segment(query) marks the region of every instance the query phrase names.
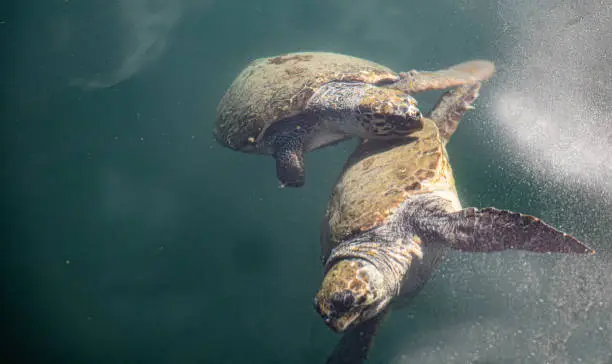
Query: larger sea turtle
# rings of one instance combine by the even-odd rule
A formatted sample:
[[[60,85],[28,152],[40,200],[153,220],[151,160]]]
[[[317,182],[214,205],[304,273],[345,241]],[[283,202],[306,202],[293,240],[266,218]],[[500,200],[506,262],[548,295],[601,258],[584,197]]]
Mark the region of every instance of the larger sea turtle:
[[[402,141],[363,141],[349,158],[341,175],[333,190],[322,226],[321,241],[325,275],[314,301],[315,308],[330,328],[337,332],[346,332],[328,362],[339,363],[360,363],[364,359],[381,319],[390,308],[398,307],[420,290],[438,265],[446,247],[468,252],[491,252],[509,249],[520,249],[535,252],[578,253],[594,253],[594,251],[573,237],[557,230],[535,217],[493,208],[462,208],[457,195],[455,184],[445,145],[455,130],[461,117],[478,95],[480,83],[460,87],[444,95],[429,117],[423,118],[423,128]]]
[[[219,103],[214,134],[219,143],[234,150],[251,153],[271,155],[276,159],[277,176],[282,185],[297,187],[304,185],[304,153],[356,136],[374,139],[390,139],[404,136],[422,128],[421,114],[416,101],[410,94],[428,90],[441,89],[488,79],[494,71],[494,65],[489,61],[475,60],[459,64],[447,69],[431,72],[413,70],[399,73],[375,62],[342,54],[323,52],[299,52],[253,60],[235,79]]]

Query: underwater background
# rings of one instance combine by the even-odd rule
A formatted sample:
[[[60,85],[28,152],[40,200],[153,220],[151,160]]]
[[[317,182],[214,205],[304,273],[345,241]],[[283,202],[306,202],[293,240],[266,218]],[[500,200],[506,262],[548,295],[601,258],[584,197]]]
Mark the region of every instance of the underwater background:
[[[236,75],[252,59],[297,51],[332,51],[367,58],[399,71],[439,69],[474,58],[494,60],[498,73],[483,86],[475,110],[467,113],[448,148],[463,206],[493,206],[535,215],[595,247],[597,255],[586,257],[533,254],[509,251],[491,254],[453,253],[411,305],[388,316],[375,341],[369,363],[612,363],[612,1],[448,0],[248,0],[25,0],[0,4],[0,36],[2,41],[1,114],[2,178],[2,363],[323,363],[339,337],[325,326],[311,305],[322,276],[319,254],[319,227],[333,186],[355,141],[307,154],[307,185],[298,189],[279,189],[272,158],[238,153],[219,146],[212,137],[216,104]],[[429,110],[440,93],[417,94],[422,109]]]

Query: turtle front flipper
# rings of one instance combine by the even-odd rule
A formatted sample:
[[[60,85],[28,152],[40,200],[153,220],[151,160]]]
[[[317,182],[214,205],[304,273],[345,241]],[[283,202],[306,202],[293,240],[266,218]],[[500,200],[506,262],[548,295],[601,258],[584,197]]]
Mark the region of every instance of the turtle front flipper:
[[[492,62],[484,60],[473,60],[455,65],[449,68],[436,71],[424,71],[412,70],[400,73],[400,80],[387,86],[396,89],[398,89],[411,94],[431,90],[440,90],[467,84],[484,81],[488,80],[495,72],[495,67]]]
[[[304,185],[305,181],[304,154],[302,146],[297,146],[290,142],[281,147],[274,155],[276,162],[277,177],[281,183],[283,187],[287,186],[292,187],[300,187]]]
[[[273,156],[276,161],[276,167],[277,177],[281,183],[282,187],[300,187],[304,185],[305,181],[304,150],[304,140],[306,137],[306,133],[298,127],[275,136]]]
[[[440,99],[431,112],[429,116],[436,124],[444,141],[447,142],[455,131],[461,119],[467,110],[473,109],[472,103],[478,98],[481,85],[480,82],[468,85],[464,85],[455,89],[446,92]]]
[[[360,364],[365,362],[368,356],[370,348],[372,347],[374,338],[380,326],[383,319],[387,314],[388,310],[383,312],[371,319],[355,327],[348,330],[342,337],[326,360],[326,364]]]
[[[592,254],[596,252],[572,236],[555,229],[538,218],[514,212],[492,208],[477,209],[473,208],[468,208],[456,212],[419,218],[415,219],[417,233],[423,240],[444,242],[454,249],[470,252],[492,252],[510,249],[515,249],[541,253],[569,253]]]
[[[304,185],[305,181],[305,172],[304,155],[307,142],[315,131],[316,120],[311,115],[300,115],[289,118],[275,124],[266,130],[261,142],[263,150],[274,157],[276,161],[277,178],[281,183],[281,187],[300,187]]]
[[[415,99],[404,91],[358,82],[329,82],[318,89],[310,98],[307,105],[307,110],[317,116],[325,129],[335,132],[339,132],[349,136],[359,137],[367,139],[390,139],[408,135],[423,128],[422,114]]]

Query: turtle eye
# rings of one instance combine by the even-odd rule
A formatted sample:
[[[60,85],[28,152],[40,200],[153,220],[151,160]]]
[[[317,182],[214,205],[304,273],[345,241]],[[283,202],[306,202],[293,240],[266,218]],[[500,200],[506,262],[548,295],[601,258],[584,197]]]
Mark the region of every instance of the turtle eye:
[[[348,312],[351,308],[355,302],[355,298],[352,292],[347,290],[334,294],[331,301],[331,305],[334,311],[338,314],[342,314]]]

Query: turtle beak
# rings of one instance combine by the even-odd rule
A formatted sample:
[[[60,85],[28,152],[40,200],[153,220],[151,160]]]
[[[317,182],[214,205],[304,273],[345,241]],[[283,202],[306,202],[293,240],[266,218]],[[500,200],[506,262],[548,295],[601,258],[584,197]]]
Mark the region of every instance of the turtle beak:
[[[406,114],[409,118],[417,120],[421,120],[422,118],[422,114],[417,104],[416,100],[413,99],[411,103],[408,105],[408,109]]]
[[[406,95],[405,102],[399,109],[397,115],[393,118],[394,130],[397,134],[405,135],[423,129],[423,116],[419,108],[416,100],[412,96]]]
[[[314,307],[317,312],[322,318],[325,324],[332,330],[337,333],[341,333],[351,326],[351,325],[359,316],[359,312],[350,313],[346,313],[339,317],[336,312],[325,306],[320,304],[318,299],[315,297],[314,303]]]
[[[353,324],[359,315],[357,312],[352,314],[346,314],[341,317],[334,320],[327,317],[324,318],[324,321],[327,326],[335,332],[338,333],[344,332],[347,329]]]
[[[406,116],[398,116],[392,118],[395,125],[392,133],[396,135],[405,136],[417,131],[422,130],[423,126],[423,117],[419,109],[415,108],[414,110],[410,110],[410,117],[407,112]]]

